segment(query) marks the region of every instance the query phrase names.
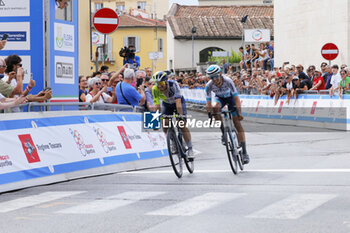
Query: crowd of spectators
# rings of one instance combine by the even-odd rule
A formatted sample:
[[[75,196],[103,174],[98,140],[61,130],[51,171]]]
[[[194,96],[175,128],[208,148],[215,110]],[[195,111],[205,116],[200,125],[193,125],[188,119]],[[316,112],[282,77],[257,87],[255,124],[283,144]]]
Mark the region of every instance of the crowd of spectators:
[[[318,93],[322,91],[332,96],[339,94],[341,98],[346,94],[350,94],[350,69],[344,64],[340,67],[337,65],[330,66],[324,61],[318,70],[313,64],[306,69],[300,64],[296,66],[285,63],[279,68],[275,67],[271,70],[266,70],[259,66],[259,60],[256,68],[254,64],[249,68],[234,72],[232,67],[228,65],[226,71],[224,66],[222,67],[225,75],[233,80],[237,89],[240,94],[255,94],[268,95],[275,100],[275,105],[281,96],[286,95],[289,104],[291,97],[298,98],[298,94],[305,93]],[[96,72],[90,77],[79,77],[80,93],[80,101],[93,103],[97,102],[125,104],[135,106],[142,106],[148,109],[152,109],[153,105],[152,94],[152,71],[149,67],[144,70],[138,70],[128,69],[126,64],[120,71],[108,73],[108,67],[102,67],[100,72]],[[199,72],[193,73],[181,72],[177,75],[169,72],[169,79],[178,81],[180,87],[197,88],[204,88],[207,82],[210,80],[208,76]]]
[[[153,88],[152,77],[152,70],[148,68],[141,70],[127,68],[129,64],[125,64],[119,71],[115,72],[116,71],[109,72],[109,66],[102,66],[100,70],[87,77],[83,76],[79,76],[79,102],[98,103],[108,103],[129,105],[133,107],[138,106],[151,110],[153,109],[152,86]]]

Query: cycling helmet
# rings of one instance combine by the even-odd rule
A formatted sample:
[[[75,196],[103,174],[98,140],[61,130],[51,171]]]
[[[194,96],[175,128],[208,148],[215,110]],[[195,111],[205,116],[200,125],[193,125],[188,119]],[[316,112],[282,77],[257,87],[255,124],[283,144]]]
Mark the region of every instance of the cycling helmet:
[[[217,65],[210,65],[207,69],[206,73],[210,76],[209,77],[220,74],[221,72],[221,68]]]
[[[168,76],[165,72],[161,71],[157,72],[152,76],[154,77],[152,77],[154,82],[157,83],[162,81],[166,81],[168,80]]]

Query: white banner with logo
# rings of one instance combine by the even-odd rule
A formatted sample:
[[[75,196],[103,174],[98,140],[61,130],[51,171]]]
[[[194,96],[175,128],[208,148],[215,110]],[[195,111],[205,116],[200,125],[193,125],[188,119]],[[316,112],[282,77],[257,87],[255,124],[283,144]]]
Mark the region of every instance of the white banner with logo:
[[[30,0],[0,0],[0,17],[21,17],[30,16]]]
[[[72,25],[58,23],[54,23],[54,30],[55,46],[55,50],[62,51],[70,52],[74,52],[74,45],[75,41],[74,34],[74,26]]]
[[[74,74],[74,69],[75,65],[74,57],[67,57],[59,56],[55,56],[55,83],[64,84],[73,84],[75,83]]]
[[[31,39],[30,32],[30,22],[8,22],[4,23],[0,23],[0,38],[3,38],[4,34],[7,34],[8,36],[6,45],[3,50],[29,50],[31,49],[30,44],[30,37]]]
[[[255,43],[260,42],[269,42],[271,37],[269,29],[245,29],[244,32],[244,36],[245,42],[251,42]]]
[[[151,131],[147,132],[142,130],[143,123],[140,116],[136,114],[124,115],[122,120],[115,117],[119,114],[106,115],[88,116],[55,117],[29,120],[28,119],[22,120],[19,124],[14,121],[0,121],[0,185],[13,182],[77,171],[128,162],[162,157],[167,156],[167,150],[166,137],[162,131]],[[6,128],[13,128],[10,130],[3,130]]]

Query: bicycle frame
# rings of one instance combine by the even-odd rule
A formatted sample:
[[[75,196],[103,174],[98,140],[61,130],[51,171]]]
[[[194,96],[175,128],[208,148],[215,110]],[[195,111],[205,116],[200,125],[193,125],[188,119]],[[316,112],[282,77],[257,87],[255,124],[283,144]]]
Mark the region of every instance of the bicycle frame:
[[[186,156],[186,148],[184,148],[182,140],[183,140],[181,128],[177,125],[177,132],[176,143],[181,146],[179,146],[182,159],[183,158],[187,157]],[[175,127],[173,121],[174,117],[176,119],[174,115],[172,118],[167,118],[169,119],[170,127],[167,131],[172,130],[176,133]]]

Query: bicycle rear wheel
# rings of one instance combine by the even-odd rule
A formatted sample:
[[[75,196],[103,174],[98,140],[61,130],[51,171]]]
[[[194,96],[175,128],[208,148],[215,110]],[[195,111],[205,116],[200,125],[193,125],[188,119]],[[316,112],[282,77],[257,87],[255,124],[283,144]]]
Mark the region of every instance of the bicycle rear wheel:
[[[225,133],[224,138],[226,146],[226,149],[230,165],[231,168],[234,174],[237,174],[238,172],[238,159],[236,154],[235,151],[233,137],[232,133],[228,127],[226,128],[225,129]]]
[[[235,153],[237,154],[238,164],[241,171],[243,171],[244,170],[243,155],[242,151],[241,146],[238,139],[238,134],[236,130],[234,130],[234,143]]]
[[[180,178],[182,177],[183,171],[182,159],[178,144],[176,140],[176,134],[174,130],[170,129],[169,129],[167,133],[167,143],[169,156],[172,167],[177,177]]]

